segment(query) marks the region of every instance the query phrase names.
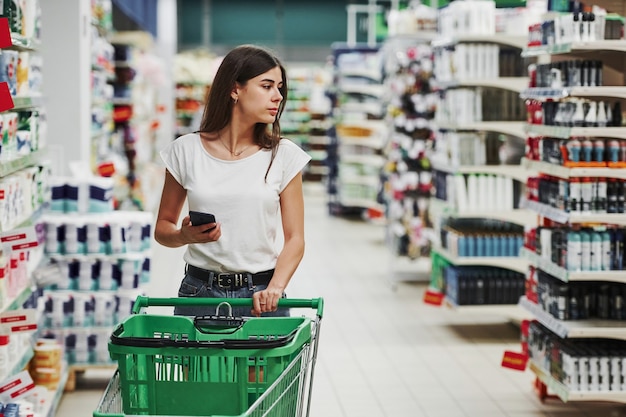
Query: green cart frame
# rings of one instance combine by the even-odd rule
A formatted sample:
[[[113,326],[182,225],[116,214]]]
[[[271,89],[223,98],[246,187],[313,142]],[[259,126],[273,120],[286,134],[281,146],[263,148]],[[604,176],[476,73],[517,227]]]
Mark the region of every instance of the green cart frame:
[[[118,369],[108,385],[94,413],[93,417],[126,417],[143,415],[235,417],[240,416],[294,417],[308,416],[310,412],[313,376],[317,353],[321,320],[323,313],[323,299],[280,299],[279,308],[309,308],[317,311],[314,317],[303,316],[248,318],[230,317],[230,307],[251,306],[251,299],[171,298],[151,298],[139,296],[134,304],[133,313],[112,332],[108,353],[118,362]],[[216,316],[195,317],[142,314],[146,307],[155,306],[216,306]],[[219,315],[224,306],[229,309],[229,315]]]

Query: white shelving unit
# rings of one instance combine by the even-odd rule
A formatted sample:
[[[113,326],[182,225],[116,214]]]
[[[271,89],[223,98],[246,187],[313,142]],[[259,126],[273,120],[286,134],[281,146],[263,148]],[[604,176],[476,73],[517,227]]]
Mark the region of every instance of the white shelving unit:
[[[593,52],[597,51],[612,52],[626,52],[626,47],[622,40],[597,40],[599,41],[588,42],[575,42],[556,45],[546,45],[530,47],[526,47],[526,44],[522,45],[523,49],[522,56],[527,57],[535,56],[564,54],[584,52]]]
[[[11,97],[13,106],[4,110],[7,113],[18,113],[23,116],[25,111],[30,118],[27,122],[32,123],[29,128],[31,135],[29,153],[24,153],[26,148],[15,150],[10,149],[15,144],[6,142],[2,146],[3,158],[0,163],[0,181],[10,184],[13,180],[15,185],[11,187],[18,187],[18,182],[13,179],[27,172],[32,167],[39,167],[41,178],[30,177],[31,181],[37,181],[30,190],[24,181],[19,181],[19,187],[10,192],[20,193],[24,198],[16,202],[15,195],[9,195],[8,188],[2,190],[6,206],[2,208],[3,224],[0,227],[4,243],[6,236],[9,242],[5,242],[0,253],[4,263],[12,263],[14,261],[24,267],[24,276],[18,277],[19,269],[9,271],[17,276],[3,276],[5,282],[16,281],[13,284],[3,284],[2,298],[8,294],[9,285],[12,286],[19,282],[19,288],[13,289],[13,297],[0,300],[0,314],[25,308],[27,302],[32,305],[32,298],[36,293],[36,284],[32,274],[39,265],[43,256],[43,248],[40,245],[28,247],[26,256],[13,257],[18,249],[9,243],[16,233],[24,234],[24,229],[32,229],[33,234],[36,224],[39,223],[45,204],[49,202],[48,190],[46,190],[50,175],[45,162],[43,162],[44,156],[50,151],[48,131],[44,127],[49,126],[50,119],[49,98],[46,91],[41,91],[41,86],[47,84],[45,79],[45,65],[39,68],[39,63],[33,69],[21,68],[19,63],[12,70],[15,73],[22,72],[28,78],[21,80],[18,75],[17,95]],[[34,345],[38,332],[18,333],[9,329],[10,342],[17,356],[0,370],[1,379],[7,379],[30,367],[29,364],[35,355]],[[30,38],[24,33],[2,33],[0,36],[10,36],[12,44],[4,49],[26,54],[19,58],[23,63],[30,61],[34,63],[36,58],[46,53],[39,39]],[[52,417],[59,402],[64,383],[60,383],[56,394],[50,391],[50,397],[45,400],[49,410],[45,410],[45,415]],[[18,122],[23,120],[16,115],[15,130],[25,130]],[[27,91],[20,91],[19,82],[30,86]],[[45,124],[33,114],[46,115]],[[34,11],[38,5],[43,5],[41,1],[37,5],[28,9]],[[29,389],[20,394],[29,396]],[[24,15],[22,25],[29,17]],[[5,398],[9,404],[14,399]],[[11,22],[5,28],[11,30]],[[61,371],[61,379],[67,376]],[[7,97],[3,97],[2,102],[7,102]],[[5,125],[5,136],[9,128]],[[34,29],[32,36],[38,33]],[[41,190],[35,190],[35,185]],[[25,3],[18,7],[25,7]],[[73,85],[67,89],[72,90]],[[15,212],[9,216],[9,212]],[[14,218],[10,221],[6,218]]]
[[[42,30],[45,34],[44,45],[42,49],[44,88],[48,118],[48,134],[55,175],[70,175],[68,162],[81,161],[86,164],[90,161],[91,145],[91,116],[92,102],[90,82],[92,45],[91,28],[92,23],[91,4],[82,0],[60,0],[55,2],[41,1]]]
[[[563,384],[556,380],[536,363],[532,359],[529,363],[529,368],[537,377],[545,385],[560,398],[563,402],[574,401],[597,401],[602,402],[606,401],[623,403],[626,402],[623,393],[612,391],[571,391]]]
[[[529,81],[527,77],[497,77],[499,78],[487,79],[462,79],[438,82],[439,87],[445,89],[465,87],[480,87],[495,88],[520,93],[526,89]]]
[[[526,131],[524,130],[525,124],[520,121],[478,121],[476,122],[459,124],[454,122],[437,122],[438,128],[444,130],[473,131],[487,131],[500,133],[520,138],[524,138],[526,135]]]
[[[525,159],[522,164],[529,169],[537,172],[541,172],[552,176],[564,179],[584,177],[601,177],[622,179],[626,179],[626,171],[622,168],[588,167],[567,167],[548,163],[548,162],[537,161]]]
[[[504,46],[512,47],[518,49],[523,49],[527,44],[527,38],[521,36],[501,34],[493,35],[471,35],[466,35],[450,37],[443,35],[434,37],[432,44],[435,47],[451,47],[461,43],[495,43]]]
[[[460,210],[449,202],[454,200],[446,190],[448,201],[431,199],[430,214],[436,230],[441,230],[447,219],[461,220],[470,219],[500,221],[520,226],[530,225],[536,223],[536,214],[524,208],[514,209],[480,209]],[[428,153],[434,171],[445,174],[449,177],[482,174],[502,177],[525,184],[531,173],[526,167],[520,165],[496,164],[459,165],[451,155],[448,148],[457,146],[447,140],[444,146],[437,149],[437,139],[435,139],[435,150]],[[475,132],[475,139],[484,145],[487,137],[492,137],[497,134],[509,137],[512,142],[517,141],[521,142],[526,136],[522,116],[514,120],[493,120],[493,115],[483,114],[482,118],[490,121],[457,121],[454,114],[443,114],[435,119],[434,124],[437,131],[458,134],[465,132]],[[528,87],[528,78],[524,76],[481,77],[459,78],[460,71],[448,72],[447,67],[440,72],[445,78],[436,81],[436,85],[443,91],[459,88],[475,90],[481,96],[488,90],[501,90],[518,94]],[[529,265],[528,260],[517,257],[459,257],[437,244],[433,249],[434,254],[433,265],[438,265],[441,259],[454,266],[482,266],[500,268],[525,274]],[[522,50],[527,41],[524,36],[495,35],[473,35],[451,37],[441,36],[434,39],[432,43],[434,48],[456,49],[459,44],[497,44],[501,49]],[[443,304],[460,312],[472,311],[496,314],[509,318],[519,323],[523,316],[528,316],[527,312],[520,312],[520,308],[515,304],[507,305],[456,305],[453,300],[447,299]],[[457,55],[441,53],[434,56],[446,65],[449,59],[451,67],[455,68]],[[440,271],[434,270],[431,285],[436,290],[443,290],[436,287],[437,281],[443,282]],[[483,110],[475,114],[482,114]]]
[[[623,75],[626,64],[626,40],[607,40],[601,41],[568,43],[560,45],[529,47],[522,51],[523,57],[540,57],[548,62],[579,58],[608,61],[611,85],[596,87],[534,88],[523,89],[521,98],[528,99],[557,101],[570,97],[611,98],[618,100],[626,99],[626,88]],[[593,319],[579,320],[559,320],[536,303],[523,296],[518,304],[531,314],[533,318],[561,339],[607,339],[626,340],[626,321]],[[530,265],[566,283],[589,282],[605,282],[626,284],[624,271],[570,271],[532,251],[524,248],[520,253],[520,257],[527,260]],[[553,392],[563,401],[606,401],[626,403],[626,391],[573,391],[559,381],[542,365],[531,358],[529,368],[536,376],[538,383],[544,387],[538,390],[542,396],[549,390]],[[537,213],[539,219],[544,218],[565,225],[626,225],[626,214],[565,212],[535,201],[525,201],[523,206]],[[560,166],[541,161],[523,160],[522,165],[540,173],[567,180],[580,177],[626,179],[622,169],[603,167],[596,168]],[[602,128],[529,125],[524,129],[530,136],[542,136],[565,139],[578,136],[625,139],[626,129],[622,127],[610,127]],[[600,1],[602,7],[609,5],[609,11],[623,15],[626,10],[623,3]]]
[[[526,99],[530,98],[539,99],[561,99],[567,97],[595,97],[626,98],[626,87],[620,86],[600,86],[596,87],[576,87],[556,88],[546,87],[524,88],[519,89],[521,98]]]
[[[524,320],[528,320],[532,315],[518,305],[510,306],[512,305],[465,305],[459,306],[447,297],[445,297],[443,302],[446,307],[455,311],[460,314],[472,314],[489,315],[506,317],[511,321],[517,324],[521,324]]]
[[[433,250],[455,265],[460,266],[489,266],[507,269],[523,273],[527,271],[529,264],[528,260],[518,257],[511,257],[507,256],[499,257],[483,257],[479,256],[473,257],[469,257],[457,256],[446,249],[439,247],[434,247]]]
[[[430,203],[430,211],[432,218],[440,218],[444,216],[448,216],[456,218],[460,218],[471,219],[478,218],[498,220],[522,226],[532,225],[536,224],[537,214],[531,210],[525,209],[499,210],[483,210],[459,211],[453,208],[445,201],[438,199],[432,199]]]
[[[383,100],[386,106],[385,122],[388,127],[388,135],[384,139],[383,144],[386,161],[384,169],[384,198],[386,209],[386,241],[389,252],[390,275],[393,287],[397,281],[428,281],[430,269],[430,249],[434,236],[429,217],[432,183],[432,174],[426,151],[431,147],[437,96],[433,83],[432,48],[430,44],[437,34],[423,29],[410,34],[393,35],[385,39],[382,48],[385,72]]]
[[[626,225],[626,216],[622,213],[580,213],[568,212],[554,208],[536,201],[525,200],[522,206],[532,210],[544,217],[563,224],[603,224]]]
[[[519,303],[522,307],[531,313],[534,318],[561,338],[600,338],[626,340],[626,333],[624,330],[626,327],[626,321],[606,320],[573,320],[565,321],[559,320],[539,307],[536,303],[529,301],[526,297],[522,297]],[[626,402],[626,393],[622,393],[623,397]]]
[[[380,130],[385,127],[382,121],[384,110],[382,103],[384,91],[382,84],[382,69],[380,55],[380,47],[376,45],[337,44],[333,44],[334,73],[330,95],[334,97],[333,101],[332,118],[335,125],[329,131],[330,144],[326,147],[327,153],[329,213],[340,215],[357,215],[367,219],[374,212],[377,218],[382,217],[384,208],[378,198],[381,186],[380,180],[375,180],[379,175],[385,161],[381,154],[385,133]]]
[[[433,169],[453,175],[460,174],[491,174],[510,178],[525,183],[529,176],[529,170],[520,165],[474,165],[452,166],[442,161],[435,157],[431,159]]]
[[[526,248],[522,248],[520,252],[520,257],[527,259],[529,263],[557,278],[564,282],[581,281],[614,282],[626,283],[626,275],[621,271],[570,271],[542,257]]]

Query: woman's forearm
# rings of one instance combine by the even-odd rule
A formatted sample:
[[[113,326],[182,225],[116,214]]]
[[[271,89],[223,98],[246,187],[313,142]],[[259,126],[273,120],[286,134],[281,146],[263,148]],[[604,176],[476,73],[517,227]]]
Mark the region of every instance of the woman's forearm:
[[[286,240],[282,250],[278,257],[273,277],[269,285],[271,287],[279,289],[281,292],[285,290],[290,280],[303,258],[305,245],[304,238],[300,237],[293,237],[287,240]]]
[[[174,248],[180,247],[185,245],[188,243],[183,240],[183,236],[180,229],[176,225],[169,221],[162,219],[157,220],[155,230],[155,240],[162,245],[167,247]]]

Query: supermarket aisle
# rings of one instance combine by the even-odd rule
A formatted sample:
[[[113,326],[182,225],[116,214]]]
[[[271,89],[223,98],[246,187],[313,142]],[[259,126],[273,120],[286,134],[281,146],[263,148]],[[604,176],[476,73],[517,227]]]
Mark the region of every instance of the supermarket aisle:
[[[383,245],[383,231],[381,227],[329,216],[326,211],[324,194],[314,187],[306,187],[307,249],[305,258],[288,291],[288,296],[307,298],[321,296],[325,298],[325,311],[320,340],[320,349],[314,382],[312,417],[475,417],[587,416],[600,417],[626,416],[626,409],[614,404],[564,404],[554,399],[543,405],[532,392],[532,374],[502,369],[499,365],[504,349],[519,350],[519,329],[503,318],[484,315],[462,315],[453,311],[427,306],[421,300],[426,283],[402,283],[395,292],[388,283],[389,257]],[[64,396],[57,415],[61,417],[91,416],[110,373],[90,371],[79,382],[79,390]],[[153,285],[148,294],[155,296],[172,296],[176,291],[182,268],[181,251],[154,246]]]

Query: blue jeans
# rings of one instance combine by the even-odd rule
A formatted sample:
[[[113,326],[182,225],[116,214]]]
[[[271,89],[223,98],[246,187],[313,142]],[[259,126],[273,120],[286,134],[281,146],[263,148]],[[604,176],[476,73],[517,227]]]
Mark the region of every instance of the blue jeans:
[[[268,285],[251,285],[235,290],[226,290],[196,278],[186,273],[179,288],[178,297],[211,298],[252,298],[253,293],[266,289]],[[225,306],[220,307],[219,313],[216,313],[216,307],[212,306],[177,306],[174,310],[175,315],[195,316],[218,315],[225,316],[229,314]],[[232,316],[237,317],[251,317],[251,307],[232,307]],[[290,313],[288,308],[280,308],[274,312],[263,313],[261,317],[288,317]]]

